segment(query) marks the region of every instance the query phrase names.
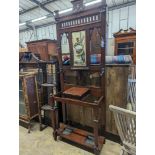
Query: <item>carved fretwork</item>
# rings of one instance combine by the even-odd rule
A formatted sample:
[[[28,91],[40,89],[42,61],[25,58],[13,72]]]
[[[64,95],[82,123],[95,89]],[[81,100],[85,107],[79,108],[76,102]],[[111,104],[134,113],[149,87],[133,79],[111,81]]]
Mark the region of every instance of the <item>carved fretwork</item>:
[[[84,9],[83,0],[72,0],[71,2],[73,5],[73,12],[77,12],[83,10]]]
[[[98,22],[102,21],[101,20],[100,14],[95,14],[97,15],[93,15],[80,18],[77,18],[73,20],[66,21],[61,23],[61,29],[72,27],[80,26],[88,24],[92,24]]]

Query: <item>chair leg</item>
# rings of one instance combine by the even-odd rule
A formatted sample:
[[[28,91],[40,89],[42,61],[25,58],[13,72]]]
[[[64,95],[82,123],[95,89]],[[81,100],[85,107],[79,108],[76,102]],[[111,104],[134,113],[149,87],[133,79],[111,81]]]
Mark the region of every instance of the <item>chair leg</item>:
[[[121,149],[120,155],[127,155],[123,149]]]

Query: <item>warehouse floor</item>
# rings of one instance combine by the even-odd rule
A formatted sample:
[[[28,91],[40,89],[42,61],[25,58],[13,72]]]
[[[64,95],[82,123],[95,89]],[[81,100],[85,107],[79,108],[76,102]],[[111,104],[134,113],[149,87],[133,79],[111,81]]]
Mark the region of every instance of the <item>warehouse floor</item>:
[[[32,128],[32,130],[30,134],[28,134],[27,129],[21,126],[19,128],[19,155],[93,155],[93,154],[78,148],[71,145],[67,143],[60,141],[54,141],[54,140],[52,136],[52,131],[53,131],[51,127],[47,127],[46,129],[41,132],[39,130],[39,124],[35,124]],[[99,155],[119,155],[120,153],[120,145],[117,143],[111,142],[113,141],[106,140],[106,142],[102,149],[101,154]]]

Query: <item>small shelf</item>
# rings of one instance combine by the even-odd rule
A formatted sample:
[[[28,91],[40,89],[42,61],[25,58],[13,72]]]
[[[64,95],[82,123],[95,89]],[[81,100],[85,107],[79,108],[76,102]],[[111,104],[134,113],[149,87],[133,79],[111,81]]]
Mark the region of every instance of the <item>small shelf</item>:
[[[20,114],[19,117],[20,121],[21,120],[27,121],[28,120],[28,116],[26,114],[24,115]]]
[[[70,55],[70,53],[62,53],[62,55]]]
[[[125,48],[117,48],[118,50],[121,49],[134,49],[134,47],[129,47]]]
[[[56,84],[44,83],[40,84],[41,86],[46,87],[55,87],[56,85]]]
[[[81,66],[77,67],[76,66],[72,66],[71,69],[72,70],[89,70],[89,67],[85,66]]]
[[[93,89],[101,89],[101,87],[97,86],[89,85],[85,86],[81,86],[80,84],[80,87],[92,88]],[[64,83],[66,87],[67,86],[72,87],[70,86],[74,87],[72,86],[78,86],[76,84],[72,84],[68,83],[64,82],[66,83]]]
[[[52,110],[52,106],[48,105],[45,105],[40,108],[43,110]]]
[[[70,70],[70,65],[64,65],[61,67],[65,70]]]

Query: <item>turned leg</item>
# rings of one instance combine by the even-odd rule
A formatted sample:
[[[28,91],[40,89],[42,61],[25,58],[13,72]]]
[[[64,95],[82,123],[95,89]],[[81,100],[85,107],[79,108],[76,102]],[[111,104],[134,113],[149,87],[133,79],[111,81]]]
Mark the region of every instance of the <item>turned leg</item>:
[[[58,134],[57,131],[59,127],[58,116],[58,110],[59,109],[55,108],[52,113],[53,113],[53,120],[52,118],[53,122],[52,125],[53,123],[53,130],[54,128],[53,134],[54,140],[58,140],[57,139]]]
[[[58,123],[59,125],[58,120],[58,109],[54,107],[52,107],[51,113],[51,117],[53,130],[53,134],[54,140],[57,140],[57,135]]]
[[[56,120],[55,116],[56,118],[55,114],[55,110],[53,106],[53,109],[51,111],[51,118],[53,130],[53,136],[55,141],[57,139],[56,132]]]
[[[66,104],[64,102],[62,105],[63,117],[63,123],[65,123],[65,125],[67,121],[66,116]]]
[[[98,139],[98,122],[99,124],[98,117],[98,108],[94,108],[93,110],[94,114],[94,122],[93,120],[94,124],[94,144],[95,142],[94,151],[95,155],[99,155],[99,150],[98,146],[99,148]]]

